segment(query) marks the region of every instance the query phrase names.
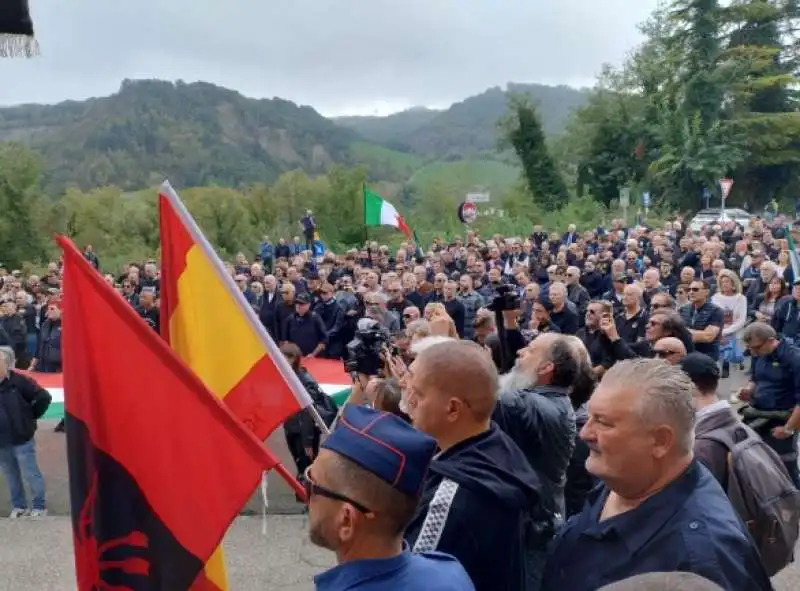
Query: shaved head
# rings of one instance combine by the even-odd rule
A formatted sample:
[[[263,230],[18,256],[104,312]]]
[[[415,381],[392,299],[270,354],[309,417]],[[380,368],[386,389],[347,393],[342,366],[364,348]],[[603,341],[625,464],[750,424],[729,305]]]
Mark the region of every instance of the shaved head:
[[[415,388],[425,389],[442,398],[458,398],[465,402],[475,421],[479,422],[488,420],[495,406],[498,387],[498,373],[491,358],[484,349],[472,342],[454,340],[449,342],[432,345],[419,353],[412,367]]]

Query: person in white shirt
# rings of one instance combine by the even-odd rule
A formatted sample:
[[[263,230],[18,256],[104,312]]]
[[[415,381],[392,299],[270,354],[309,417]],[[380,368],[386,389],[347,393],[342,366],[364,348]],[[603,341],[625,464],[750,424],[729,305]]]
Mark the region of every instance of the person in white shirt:
[[[742,286],[740,280],[732,270],[721,270],[718,277],[718,290],[711,299],[712,303],[721,308],[724,313],[724,322],[720,352],[720,357],[722,361],[722,378],[729,378],[730,363],[738,364],[740,369],[744,369],[743,364],[744,360],[743,351],[740,341],[741,334],[747,319],[747,301],[746,296],[742,294]]]

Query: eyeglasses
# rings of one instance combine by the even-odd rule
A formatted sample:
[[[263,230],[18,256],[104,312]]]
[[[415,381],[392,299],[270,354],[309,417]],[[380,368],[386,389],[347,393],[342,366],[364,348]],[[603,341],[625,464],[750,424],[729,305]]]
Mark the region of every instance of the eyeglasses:
[[[689,293],[690,292],[699,292],[703,290],[703,288],[699,287],[692,287],[688,288]]]
[[[652,304],[651,305],[651,309],[656,310],[664,308],[668,308],[670,306],[667,304],[658,304],[654,303]]]
[[[315,495],[350,504],[360,512],[367,518],[375,518],[375,513],[362,504],[344,495],[331,490],[315,482],[311,476],[310,467],[305,470],[303,478],[303,482],[307,497],[310,501],[311,496]]]
[[[661,349],[663,350],[656,350],[654,351],[656,356],[662,359],[676,354],[679,352],[666,349]]]

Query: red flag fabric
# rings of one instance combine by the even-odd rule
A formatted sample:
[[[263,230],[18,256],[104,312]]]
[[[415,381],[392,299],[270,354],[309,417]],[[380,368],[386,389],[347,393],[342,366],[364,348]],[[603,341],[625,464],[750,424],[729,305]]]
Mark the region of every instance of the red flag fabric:
[[[141,591],[207,589],[203,566],[220,543],[227,528],[256,487],[264,470],[274,468],[285,471],[275,458],[199,380],[88,263],[77,248],[66,237],[56,239],[64,252],[64,294],[62,306],[65,414],[78,591],[109,589]]]

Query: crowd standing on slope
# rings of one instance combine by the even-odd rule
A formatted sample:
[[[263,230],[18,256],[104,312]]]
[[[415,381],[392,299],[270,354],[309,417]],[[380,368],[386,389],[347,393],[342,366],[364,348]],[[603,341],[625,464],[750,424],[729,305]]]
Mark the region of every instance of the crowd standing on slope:
[[[390,336],[374,371],[354,365],[354,387],[333,436],[323,442],[305,410],[284,426],[292,454],[310,494],[311,541],[336,552],[340,565],[316,578],[318,589],[596,589],[642,573],[686,571],[733,590],[771,589],[769,578],[789,563],[797,536],[798,496],[797,437],[800,388],[800,283],[790,264],[789,237],[800,240],[800,224],[775,216],[769,221],[753,217],[746,226],[730,220],[691,232],[679,216],[662,227],[626,227],[621,221],[586,231],[548,232],[536,225],[526,237],[482,237],[473,232],[446,241],[437,238],[426,252],[410,242],[393,251],[374,242],[342,254],[313,252],[316,222],[308,211],[302,237],[273,244],[265,238],[252,261],[242,252],[226,267],[245,298],[311,391],[318,387],[302,366],[304,358],[349,359],[354,351],[347,345],[369,333]],[[0,267],[0,345],[6,353],[0,377],[0,466],[12,491],[12,517],[44,514],[44,485],[36,465],[32,431],[50,400],[12,368],[60,372],[60,265],[52,262],[41,278]],[[154,330],[159,331],[159,269],[153,260],[104,276]],[[717,394],[721,380],[748,367],[749,383],[729,401]],[[673,574],[682,589],[712,588]],[[100,258],[87,244],[85,257],[102,273]],[[34,489],[31,507],[24,498],[23,478]],[[752,500],[771,500],[753,515]]]

